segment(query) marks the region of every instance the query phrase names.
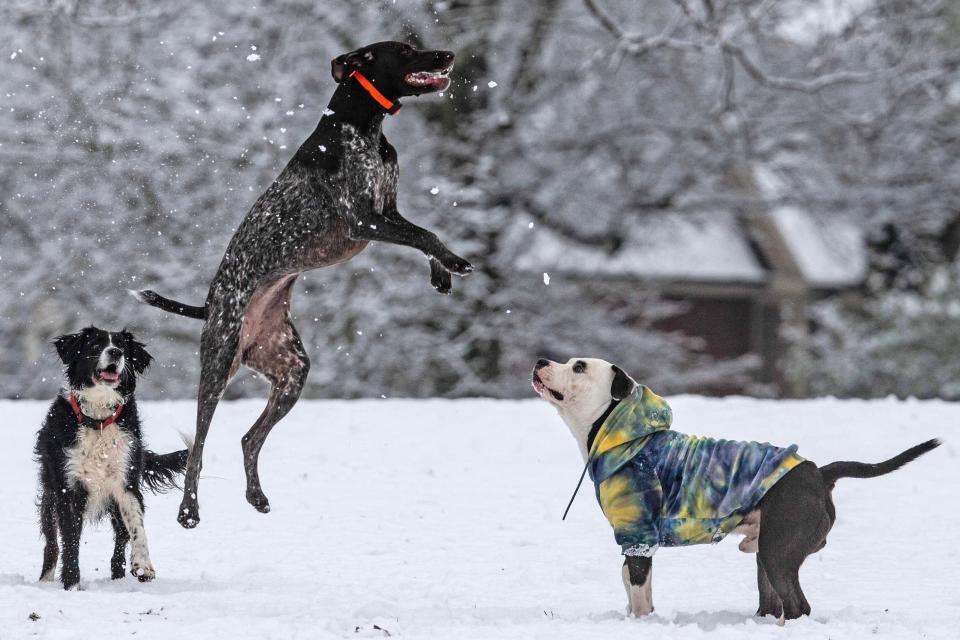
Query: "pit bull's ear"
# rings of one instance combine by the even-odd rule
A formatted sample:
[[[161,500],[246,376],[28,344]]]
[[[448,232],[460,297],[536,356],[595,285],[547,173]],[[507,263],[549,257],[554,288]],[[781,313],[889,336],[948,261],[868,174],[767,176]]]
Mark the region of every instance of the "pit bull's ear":
[[[64,364],[69,366],[79,358],[81,350],[85,341],[85,336],[83,332],[78,333],[62,335],[54,339],[53,343],[57,351],[59,357]]]
[[[632,392],[636,385],[635,381],[621,369],[617,365],[612,365],[614,376],[611,386],[611,397],[616,400],[621,400],[625,398]]]
[[[121,335],[127,343],[127,352],[134,368],[135,372],[139,375],[143,373],[151,363],[153,358],[151,354],[145,349],[145,344],[136,340],[132,334],[126,330],[122,330]]]
[[[365,62],[371,61],[373,54],[369,52],[362,54],[353,52],[339,56],[331,61],[331,74],[334,80],[339,84],[349,77],[352,72],[361,68]]]

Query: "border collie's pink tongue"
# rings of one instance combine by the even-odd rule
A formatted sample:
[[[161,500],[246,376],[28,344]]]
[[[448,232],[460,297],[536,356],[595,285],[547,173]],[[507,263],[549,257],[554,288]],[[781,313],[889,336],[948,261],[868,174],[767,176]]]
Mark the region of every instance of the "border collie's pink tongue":
[[[116,372],[102,371],[98,374],[100,378],[107,381],[116,381],[120,379],[120,374]]]

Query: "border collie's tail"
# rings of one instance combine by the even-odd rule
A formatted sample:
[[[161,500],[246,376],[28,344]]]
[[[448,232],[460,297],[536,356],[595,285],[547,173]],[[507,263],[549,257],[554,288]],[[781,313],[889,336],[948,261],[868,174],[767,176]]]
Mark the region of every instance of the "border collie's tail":
[[[164,311],[195,319],[206,319],[206,307],[187,305],[162,296],[151,290],[128,290],[131,295],[141,302],[160,309]]]
[[[187,436],[182,436],[188,448],[186,449],[166,454],[157,454],[149,450],[145,450],[145,463],[144,470],[141,480],[142,485],[154,493],[162,493],[168,490],[180,487],[176,477],[184,474],[189,453],[193,443]]]
[[[874,464],[846,461],[834,462],[819,468],[828,486],[832,487],[838,479],[846,477],[855,478],[871,478],[890,473],[941,445],[940,439],[932,439],[909,449],[890,459],[880,463]]]

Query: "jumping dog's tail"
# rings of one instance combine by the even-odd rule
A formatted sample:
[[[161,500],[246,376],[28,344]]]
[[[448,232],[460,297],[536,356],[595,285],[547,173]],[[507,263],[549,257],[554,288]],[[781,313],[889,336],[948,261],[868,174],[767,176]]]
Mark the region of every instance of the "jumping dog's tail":
[[[195,319],[206,319],[206,306],[196,306],[184,304],[162,296],[151,290],[130,290],[129,293],[134,297],[141,302],[160,309],[164,311]]]
[[[832,487],[838,479],[846,477],[855,478],[871,478],[890,473],[941,445],[940,439],[932,439],[913,447],[886,461],[875,464],[847,461],[839,461],[828,464],[819,468],[828,486]]]
[[[145,460],[144,469],[141,481],[144,487],[155,493],[162,493],[170,489],[179,488],[177,481],[177,476],[181,476],[185,471],[190,449],[192,449],[192,440],[187,436],[182,435],[184,441],[188,448],[166,454],[158,454],[148,450],[144,451]]]

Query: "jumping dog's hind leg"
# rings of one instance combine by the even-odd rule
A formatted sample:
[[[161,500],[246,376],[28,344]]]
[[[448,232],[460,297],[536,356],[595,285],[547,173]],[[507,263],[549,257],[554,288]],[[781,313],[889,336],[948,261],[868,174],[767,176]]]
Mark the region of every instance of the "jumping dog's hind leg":
[[[245,351],[243,363],[266,377],[272,384],[267,406],[254,424],[241,440],[247,483],[246,498],[253,507],[262,513],[270,511],[269,501],[262,491],[258,471],[258,461],[261,449],[272,428],[288,413],[297,402],[308,375],[310,362],[296,329],[288,319],[284,318],[282,332],[266,345],[255,344]]]
[[[240,322],[238,317],[235,328],[225,333],[222,328],[227,323],[222,320],[213,326],[208,320],[201,337],[201,372],[198,395],[197,420],[194,442],[188,457],[183,496],[177,518],[178,522],[185,528],[195,528],[199,522],[198,485],[204,445],[214,413],[221,397],[229,381],[237,348]]]

